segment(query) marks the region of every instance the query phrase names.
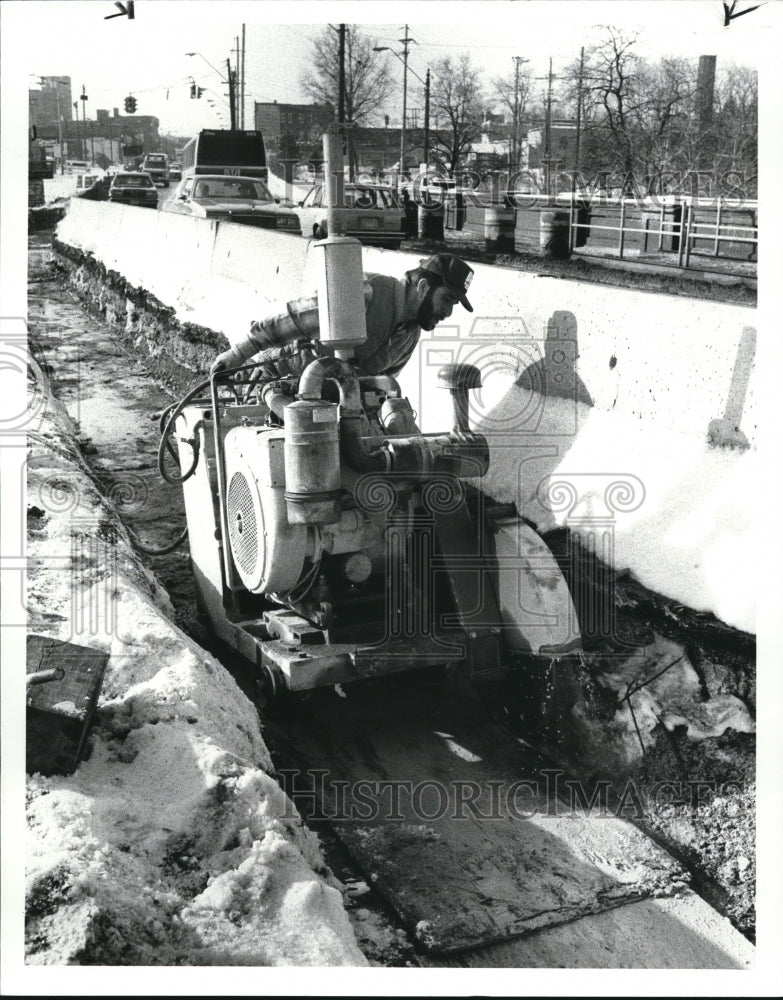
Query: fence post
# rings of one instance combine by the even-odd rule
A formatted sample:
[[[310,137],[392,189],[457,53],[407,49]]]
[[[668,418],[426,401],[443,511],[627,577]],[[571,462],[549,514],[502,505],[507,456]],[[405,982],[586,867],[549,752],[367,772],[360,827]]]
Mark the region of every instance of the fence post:
[[[625,210],[626,206],[624,198],[621,200],[620,223],[619,254],[619,259],[623,260],[624,248],[624,239],[625,217]]]
[[[690,254],[691,248],[691,237],[692,215],[693,210],[691,202],[688,206],[685,239],[686,244],[685,249],[685,259],[684,263],[685,269],[689,267]]]
[[[658,238],[658,251],[662,253],[663,247],[663,233],[665,217],[665,209],[662,202],[660,209],[659,233]]]
[[[683,202],[679,225],[678,267],[683,267],[684,250],[684,246],[687,229],[687,219],[689,208],[688,202]]]
[[[719,238],[722,215],[722,201],[721,196],[718,196],[717,203],[716,226],[715,233],[714,252],[714,256],[719,256],[720,248],[720,236]]]
[[[569,210],[569,252],[573,251],[576,242],[574,229],[575,217],[575,210],[573,192],[573,190]]]

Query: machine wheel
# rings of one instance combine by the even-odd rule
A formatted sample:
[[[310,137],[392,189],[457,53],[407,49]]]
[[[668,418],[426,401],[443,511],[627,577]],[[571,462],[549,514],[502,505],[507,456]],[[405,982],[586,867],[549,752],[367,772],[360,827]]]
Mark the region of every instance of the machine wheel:
[[[261,664],[257,669],[257,675],[254,680],[255,691],[254,700],[261,711],[269,711],[282,704],[288,693],[284,680],[276,669],[266,664]]]

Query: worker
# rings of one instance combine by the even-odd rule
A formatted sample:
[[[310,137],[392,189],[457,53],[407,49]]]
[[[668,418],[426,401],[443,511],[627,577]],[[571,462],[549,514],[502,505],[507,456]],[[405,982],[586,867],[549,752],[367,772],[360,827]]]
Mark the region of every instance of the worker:
[[[420,262],[420,266],[407,272],[400,278],[374,273],[365,275],[366,342],[355,348],[353,362],[359,375],[398,375],[415,349],[422,330],[430,330],[449,317],[457,303],[472,313],[467,294],[474,272],[464,261],[454,255],[439,253]],[[249,336],[218,356],[211,367],[212,373],[240,366],[252,359],[264,366],[267,379],[300,374],[312,358],[312,353],[281,355],[281,349],[297,341],[311,339],[317,342],[318,328],[317,299],[309,298],[288,303],[288,313],[252,323]]]

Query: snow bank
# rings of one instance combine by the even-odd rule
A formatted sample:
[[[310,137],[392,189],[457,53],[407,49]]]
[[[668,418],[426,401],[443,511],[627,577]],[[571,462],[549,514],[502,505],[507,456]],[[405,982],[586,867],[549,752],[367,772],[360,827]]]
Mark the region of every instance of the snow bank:
[[[92,752],[71,777],[30,775],[27,786],[26,887],[26,960],[29,965],[251,965],[284,966],[366,965],[344,909],[339,884],[326,869],[316,836],[304,828],[293,805],[276,783],[256,711],[221,664],[174,626],[167,616],[168,599],[137,560],[111,507],[96,489],[81,460],[66,415],[49,395],[31,446],[28,468],[28,509],[35,508],[28,546],[29,632],[73,642],[110,654],[92,733]],[[38,392],[44,384],[41,371],[36,372]]]

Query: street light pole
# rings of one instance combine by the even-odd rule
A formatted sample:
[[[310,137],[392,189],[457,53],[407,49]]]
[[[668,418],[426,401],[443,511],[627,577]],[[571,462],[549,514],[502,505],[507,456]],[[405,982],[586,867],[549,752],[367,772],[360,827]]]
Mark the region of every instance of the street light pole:
[[[87,135],[86,124],[86,104],[88,97],[86,94],[86,89],[84,84],[80,98],[82,102],[83,139],[83,154],[82,159],[87,160],[87,148],[86,139]]]
[[[61,175],[64,174],[64,166],[65,158],[63,140],[63,122],[60,104],[60,84],[59,79],[55,79],[55,88],[57,112],[58,124],[58,136],[61,167]]]
[[[231,128],[233,131],[236,127],[236,121],[235,117],[237,108],[237,102],[234,96],[235,92],[235,82],[232,78],[232,72],[230,63],[230,59],[227,59],[228,79],[208,60],[199,52],[193,52],[186,52],[185,55],[190,57],[194,56],[198,56],[203,59],[212,70],[220,77],[221,81],[227,84],[229,89],[229,97],[231,117]]]
[[[404,38],[399,40],[404,45],[403,52],[404,69],[403,78],[403,96],[402,119],[401,135],[400,158],[400,176],[403,177],[405,168],[405,149],[406,127],[407,101],[407,82],[408,60],[408,43],[416,40],[408,36],[408,26],[406,23]]]
[[[407,60],[408,54],[407,43],[416,41],[407,35],[409,25],[405,25],[405,38],[400,40],[405,46],[403,52],[404,58],[392,49],[386,46],[373,46],[373,51],[378,52],[389,51],[404,64],[403,96],[403,112],[401,134],[400,161],[400,176],[404,168],[407,106],[407,74],[409,69]],[[425,86],[425,163],[428,159],[428,135],[430,80],[430,72],[428,68],[426,81],[422,80],[415,71],[409,70]]]
[[[424,126],[424,159],[425,171],[429,168],[429,131],[430,109],[430,71],[428,67],[426,74],[425,95]]]

